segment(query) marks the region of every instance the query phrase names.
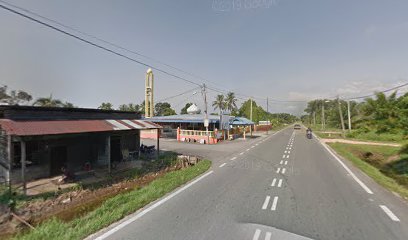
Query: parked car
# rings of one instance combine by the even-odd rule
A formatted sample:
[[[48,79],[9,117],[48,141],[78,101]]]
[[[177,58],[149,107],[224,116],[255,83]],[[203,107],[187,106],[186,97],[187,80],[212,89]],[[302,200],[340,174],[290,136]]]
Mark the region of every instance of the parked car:
[[[294,127],[294,129],[301,129],[301,125],[299,124],[295,124]]]

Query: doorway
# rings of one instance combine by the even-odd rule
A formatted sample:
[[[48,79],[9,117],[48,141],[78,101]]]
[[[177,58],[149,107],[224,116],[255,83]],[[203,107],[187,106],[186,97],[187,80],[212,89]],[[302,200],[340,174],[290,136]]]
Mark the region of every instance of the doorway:
[[[61,168],[64,166],[66,166],[67,160],[67,147],[65,146],[54,146],[56,147],[51,147],[50,160],[50,175],[53,176],[62,174]]]
[[[120,136],[111,136],[111,140],[110,144],[111,148],[111,152],[110,150],[111,155],[110,157],[111,161],[115,161],[118,162],[122,160],[121,145],[121,140]]]

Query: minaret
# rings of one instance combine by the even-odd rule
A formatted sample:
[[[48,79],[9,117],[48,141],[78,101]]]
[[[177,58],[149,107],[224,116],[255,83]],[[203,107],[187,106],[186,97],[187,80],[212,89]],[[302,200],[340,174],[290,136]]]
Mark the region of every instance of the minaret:
[[[154,76],[151,68],[149,68],[146,73],[145,93],[145,118],[149,118],[154,116],[154,112],[153,93],[153,86]]]

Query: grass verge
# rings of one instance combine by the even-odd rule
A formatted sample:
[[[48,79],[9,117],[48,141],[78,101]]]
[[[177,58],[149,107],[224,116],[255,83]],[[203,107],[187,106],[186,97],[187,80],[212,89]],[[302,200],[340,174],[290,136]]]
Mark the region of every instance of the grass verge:
[[[350,161],[378,183],[389,190],[397,193],[404,198],[408,200],[408,155],[398,155],[399,148],[395,147],[383,146],[358,145],[339,143],[328,143],[336,152]]]
[[[15,239],[28,239],[32,240],[49,239],[81,239],[111,224],[136,211],[151,202],[161,197],[198,176],[208,170],[211,165],[210,160],[204,160],[192,167],[168,173],[161,177],[153,181],[148,185],[140,189],[117,195],[107,200],[98,208],[84,216],[67,223],[61,221],[55,218],[45,222],[33,230],[25,234],[18,235]]]

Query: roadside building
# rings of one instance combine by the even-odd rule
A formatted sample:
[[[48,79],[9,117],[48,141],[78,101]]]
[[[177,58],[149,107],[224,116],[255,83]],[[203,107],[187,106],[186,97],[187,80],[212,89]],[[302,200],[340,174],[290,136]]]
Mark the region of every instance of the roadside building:
[[[140,113],[93,109],[77,108],[58,108],[23,106],[0,106],[0,176],[13,183],[25,183],[31,180],[59,175],[63,166],[75,174],[97,168],[106,168],[110,170],[113,162],[119,162],[138,153],[140,145],[140,130],[158,130],[162,127],[152,122],[140,120]]]
[[[233,139],[244,135],[245,128],[249,129],[255,124],[251,121],[242,117],[234,117],[227,114],[220,115],[208,115],[208,134],[205,125],[205,115],[198,110],[194,112],[187,114],[164,116],[157,116],[147,119],[150,121],[162,126],[162,128],[160,136],[167,138],[174,138],[181,142],[196,142],[208,144],[215,144],[222,140],[227,139],[231,132],[236,133],[229,139]],[[153,138],[156,136],[148,131],[142,131],[142,138]],[[192,109],[195,109],[194,105]]]

